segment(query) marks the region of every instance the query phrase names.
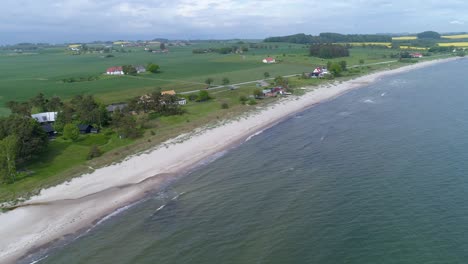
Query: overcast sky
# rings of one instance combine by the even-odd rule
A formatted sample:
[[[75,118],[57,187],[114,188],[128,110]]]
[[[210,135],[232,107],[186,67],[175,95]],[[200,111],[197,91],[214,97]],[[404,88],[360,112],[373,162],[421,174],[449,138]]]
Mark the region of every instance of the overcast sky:
[[[370,1],[360,0],[230,0],[42,0],[1,0],[0,19],[0,44],[23,42],[46,42],[55,43],[99,40],[168,38],[175,39],[238,38],[260,38],[298,33],[316,34],[323,32],[356,33],[409,32],[419,32],[427,30],[433,30],[441,32],[453,32],[468,31],[468,2],[455,0],[433,1],[397,0],[393,1],[381,0]]]

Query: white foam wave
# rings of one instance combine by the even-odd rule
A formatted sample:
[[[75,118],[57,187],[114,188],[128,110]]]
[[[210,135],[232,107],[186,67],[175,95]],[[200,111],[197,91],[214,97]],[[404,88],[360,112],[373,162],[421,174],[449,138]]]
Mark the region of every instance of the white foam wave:
[[[250,140],[254,137],[258,135],[259,135],[265,131],[263,130],[259,130],[261,131],[258,131],[255,133],[246,138],[247,139],[243,142],[248,142]]]

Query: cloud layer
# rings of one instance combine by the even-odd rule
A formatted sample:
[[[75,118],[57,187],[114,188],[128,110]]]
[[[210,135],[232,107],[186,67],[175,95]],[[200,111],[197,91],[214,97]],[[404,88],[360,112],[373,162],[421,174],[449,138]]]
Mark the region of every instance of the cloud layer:
[[[269,36],[289,34],[301,32],[314,34],[327,31],[347,33],[416,32],[425,30],[450,31],[466,31],[464,23],[468,18],[468,3],[456,0],[422,2],[413,0],[399,1],[376,0],[372,1],[352,0],[319,1],[311,0],[173,0],[169,1],[157,0],[41,0],[3,0],[0,12],[0,43],[10,43],[24,41],[46,41],[50,42],[102,40],[109,39],[142,39],[160,37],[184,39],[209,38],[261,38]]]

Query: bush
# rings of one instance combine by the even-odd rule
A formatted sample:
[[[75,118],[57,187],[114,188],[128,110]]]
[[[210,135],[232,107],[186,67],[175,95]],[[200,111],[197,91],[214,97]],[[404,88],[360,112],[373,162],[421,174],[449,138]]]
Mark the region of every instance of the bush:
[[[97,147],[99,146],[93,145],[90,149],[89,153],[88,154],[87,159],[90,160],[97,157],[101,156],[101,150]]]
[[[201,91],[200,91],[196,100],[198,102],[202,102],[207,101],[213,98],[209,95],[208,91],[203,90]]]
[[[64,139],[69,139],[73,141],[76,141],[79,137],[79,130],[77,126],[73,124],[66,124],[64,127],[63,131],[63,135]]]
[[[248,103],[248,105],[256,105],[257,103],[255,99],[251,98]]]
[[[221,104],[221,108],[224,109],[228,109],[229,107],[228,103],[225,102]]]
[[[245,95],[241,95],[239,98],[239,100],[241,103],[241,104],[245,105],[248,100],[248,99]]]

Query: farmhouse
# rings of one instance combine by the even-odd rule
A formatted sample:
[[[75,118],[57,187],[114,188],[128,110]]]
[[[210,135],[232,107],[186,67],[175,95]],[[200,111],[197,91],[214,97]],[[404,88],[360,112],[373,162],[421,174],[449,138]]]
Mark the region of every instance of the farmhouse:
[[[262,62],[267,64],[276,63],[276,60],[275,59],[271,57],[268,57],[264,59],[263,60]]]
[[[412,53],[409,55],[413,58],[421,58],[424,56],[420,53]]]
[[[40,113],[31,115],[31,117],[37,121],[42,124],[43,123],[51,123],[55,122],[57,116],[57,112],[42,112],[44,113]]]
[[[99,130],[88,124],[80,124],[76,126],[78,127],[80,134],[99,133]]]
[[[124,75],[123,68],[120,66],[114,66],[116,67],[111,67],[107,69],[106,74],[109,75]]]
[[[146,72],[146,68],[144,66],[140,65],[138,65],[134,66],[134,67],[137,72],[138,73],[142,73]]]
[[[107,106],[106,109],[108,112],[112,113],[116,111],[117,110],[122,110],[128,106],[128,104],[126,103],[115,103],[117,104],[112,104]]]

